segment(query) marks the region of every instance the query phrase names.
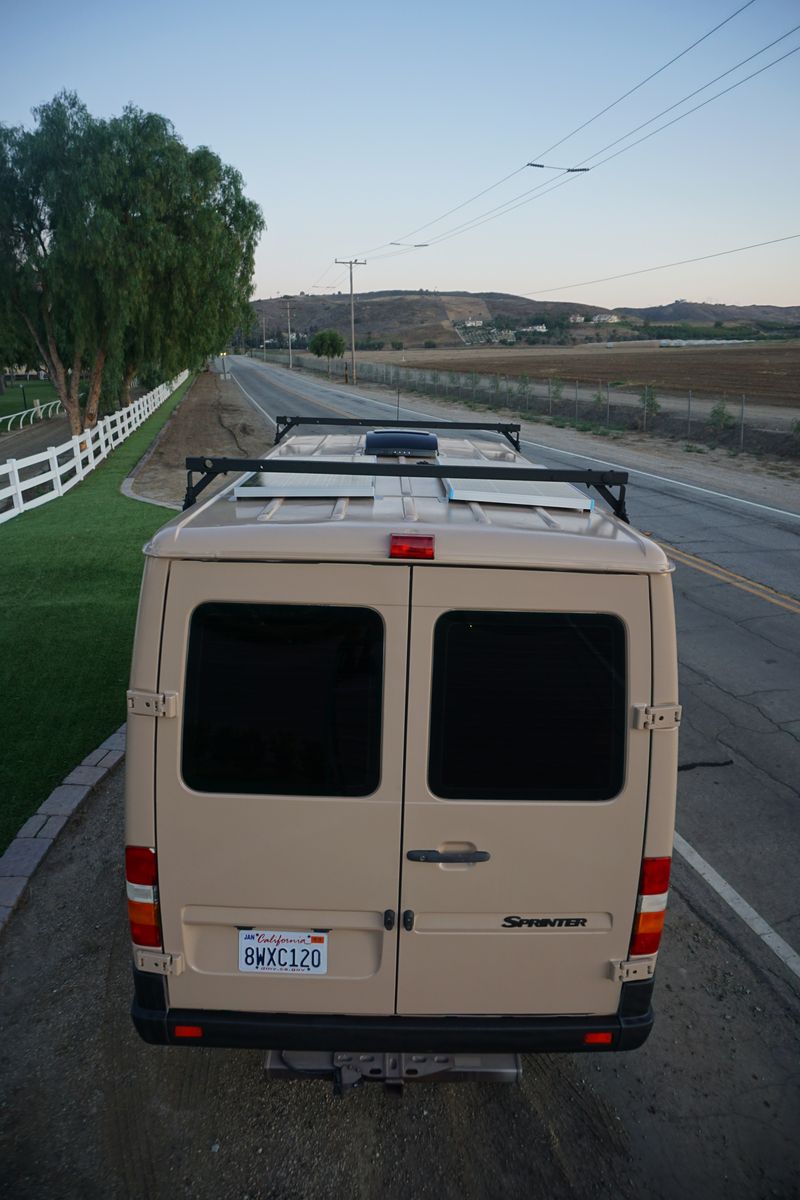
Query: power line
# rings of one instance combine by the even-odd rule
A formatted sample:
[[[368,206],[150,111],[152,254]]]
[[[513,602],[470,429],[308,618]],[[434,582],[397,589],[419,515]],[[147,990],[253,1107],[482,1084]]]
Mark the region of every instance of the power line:
[[[748,1],[675,56],[582,124],[541,153],[534,156],[534,161],[541,159],[631,95],[707,39],[755,2],[755,0]],[[531,164],[526,163],[464,201],[456,205],[432,220],[402,235],[396,240],[404,241],[440,222],[503,184],[523,171]],[[373,254],[391,243],[383,243],[364,252]]]
[[[430,244],[435,245],[469,231],[525,205],[574,180],[578,176],[570,175],[558,182],[552,182],[547,188],[543,185],[520,194],[507,202],[431,239]],[[779,63],[800,50],[799,45],[711,97],[653,130],[649,133],[594,164],[591,170],[594,170],[680,121]],[[636,130],[632,130],[621,139],[630,136]]]
[[[608,144],[587,158],[580,160],[582,164],[588,162],[632,135],[687,101],[733,72],[787,38],[800,29],[799,24],[722,73],[685,96],[638,126]],[[589,169],[579,167],[571,170]]]
[[[690,258],[669,263],[617,274],[588,281],[550,288],[539,288],[534,291],[519,293],[524,296],[537,296],[541,294],[573,289],[635,276],[671,268],[682,265],[686,265],[776,244],[790,240],[800,238],[800,232],[762,242],[729,249],[714,253]]]
[[[534,157],[538,159],[542,158],[584,129],[638,90],[720,29],[752,4],[756,0],[747,0],[747,2],[673,58],[586,121],[542,152]]]

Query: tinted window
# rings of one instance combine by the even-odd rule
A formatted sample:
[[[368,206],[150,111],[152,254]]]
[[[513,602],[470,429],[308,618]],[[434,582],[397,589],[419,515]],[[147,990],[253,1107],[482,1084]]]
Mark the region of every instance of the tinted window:
[[[357,796],[373,793],[379,783],[383,646],[383,622],[371,609],[310,606],[210,603],[199,606],[192,615],[187,666],[182,768],[184,780],[193,789],[206,792]]]
[[[519,800],[603,800],[614,796],[622,787],[625,733],[625,637],[623,624],[613,616],[586,614],[453,612],[440,617],[435,629],[429,769],[430,791],[444,798]]]

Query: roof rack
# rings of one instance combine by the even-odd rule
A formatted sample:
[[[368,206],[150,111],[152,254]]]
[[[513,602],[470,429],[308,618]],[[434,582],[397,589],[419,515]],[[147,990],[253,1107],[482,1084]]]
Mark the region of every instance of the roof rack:
[[[349,476],[385,476],[421,478],[474,479],[562,482],[593,487],[609,505],[615,515],[624,522],[629,523],[625,502],[628,473],[624,471],[589,471],[495,466],[491,464],[476,466],[456,464],[395,462],[381,463],[346,460],[339,463],[330,459],[270,458],[265,459],[186,457],[187,488],[183,506],[184,511],[192,506],[200,494],[217,475],[230,473],[301,473]],[[194,481],[194,472],[202,472],[198,482]],[[613,487],[619,488],[616,495],[609,489]]]
[[[499,433],[507,439],[516,452],[520,452],[520,424],[475,422],[462,422],[443,420],[430,420],[412,421],[342,418],[291,416],[277,416],[274,445],[278,445],[291,429],[301,425],[337,426],[347,428],[389,429],[396,428],[405,430],[414,429],[425,430],[432,429],[469,430]]]

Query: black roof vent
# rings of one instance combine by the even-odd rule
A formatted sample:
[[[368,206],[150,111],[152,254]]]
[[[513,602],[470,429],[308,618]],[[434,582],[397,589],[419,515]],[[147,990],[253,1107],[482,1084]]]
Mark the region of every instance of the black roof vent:
[[[435,457],[438,451],[438,440],[435,434],[422,430],[392,428],[374,430],[367,433],[365,444],[365,454],[383,457]]]

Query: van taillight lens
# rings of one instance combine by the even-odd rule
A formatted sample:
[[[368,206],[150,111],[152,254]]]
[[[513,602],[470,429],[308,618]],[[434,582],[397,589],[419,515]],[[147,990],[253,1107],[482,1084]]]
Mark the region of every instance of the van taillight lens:
[[[148,847],[127,846],[125,852],[126,882],[131,940],[141,946],[160,948],[162,943],[158,902],[157,873],[157,864],[155,850]]]
[[[433,535],[407,535],[391,534],[390,539],[390,558],[433,559],[435,554],[435,541]]]
[[[671,865],[671,858],[667,857],[645,858],[642,863],[639,887],[639,894],[629,955],[652,955],[658,951],[664,925]]]

